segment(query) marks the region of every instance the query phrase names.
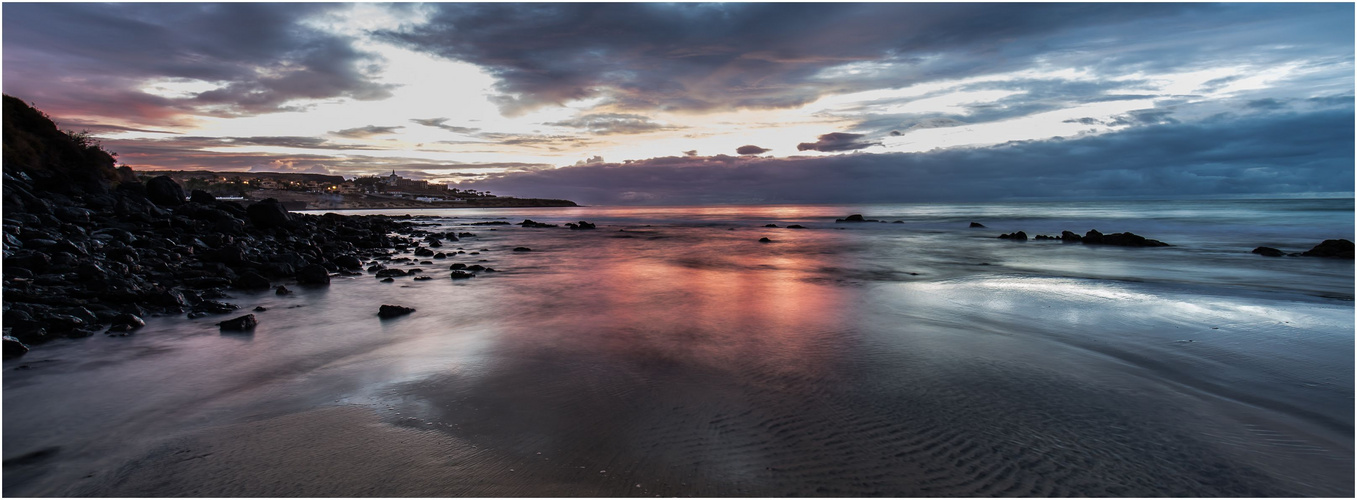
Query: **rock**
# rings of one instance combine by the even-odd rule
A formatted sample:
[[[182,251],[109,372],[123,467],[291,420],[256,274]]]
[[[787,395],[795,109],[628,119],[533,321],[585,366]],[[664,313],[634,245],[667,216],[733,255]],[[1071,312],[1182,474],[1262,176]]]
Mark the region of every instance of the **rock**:
[[[791,229],[804,229],[804,226],[797,224],[792,224],[794,225],[790,225],[786,226],[786,228]]]
[[[250,221],[256,226],[262,228],[286,227],[290,225],[292,219],[291,215],[284,206],[277,199],[269,198],[250,205],[246,209],[246,214]]]
[[[414,278],[415,281],[423,281],[430,280],[433,278],[430,276],[419,276]]]
[[[539,223],[530,219],[526,219],[518,225],[527,228],[546,228],[559,227],[554,224]]]
[[[276,288],[275,295],[286,295],[294,293],[282,285],[280,285]]]
[[[348,269],[362,269],[362,262],[358,257],[351,255],[342,255],[333,259],[334,264],[341,268]]]
[[[400,269],[385,269],[379,270],[376,274],[376,278],[383,278],[402,277],[408,275],[407,271]]]
[[[902,224],[905,222],[901,220],[895,220],[897,221],[892,221],[892,224]]]
[[[486,222],[475,222],[469,225],[511,225],[511,223],[504,221],[488,221]]]
[[[134,314],[127,313],[123,313],[114,317],[111,325],[108,331],[113,332],[124,332],[134,330],[145,326],[144,320],[140,317]]]
[[[866,219],[860,214],[855,214],[847,216],[843,219],[836,219],[835,223],[867,222],[880,222],[879,220],[871,219]]]
[[[214,195],[202,190],[195,189],[191,191],[189,199],[191,202],[206,205],[214,204],[217,201]]]
[[[382,305],[377,315],[381,318],[384,319],[411,314],[417,310],[412,308],[394,305]]]
[[[579,221],[577,227],[571,228],[574,229],[587,230],[592,229],[596,229],[596,225],[585,221]]]
[[[527,247],[516,247],[512,250],[515,252],[527,252],[531,251],[531,249]]]
[[[233,304],[212,300],[204,300],[192,307],[192,312],[197,313],[222,314],[228,313],[240,307]]]
[[[435,254],[431,249],[424,247],[419,247],[414,251],[414,255],[424,257],[424,256],[431,257]]]
[[[253,314],[247,314],[247,315],[221,322],[217,324],[222,331],[245,331],[252,330],[257,326],[258,322]]]
[[[383,279],[380,280],[380,282],[385,283],[390,283],[394,282],[394,278],[388,278],[390,277]]]
[[[1062,231],[1061,238],[1062,242],[1066,243],[1081,242],[1083,237],[1077,234],[1070,231]]]
[[[256,306],[253,310],[253,311],[258,312],[262,312],[267,311],[267,308],[266,308],[262,306]]]
[[[146,196],[151,202],[161,206],[170,207],[182,205],[185,201],[185,195],[181,186],[170,177],[162,175],[151,179],[146,182]]]
[[[763,227],[770,228],[778,228],[779,226],[775,224],[765,224],[765,226]]]
[[[1154,247],[1169,246],[1168,244],[1157,240],[1148,239],[1143,237],[1129,232],[1121,233],[1103,234],[1095,230],[1091,230],[1085,234],[1082,240],[1083,244],[1096,244],[1117,246],[1138,247]]]
[[[1281,257],[1285,253],[1278,249],[1264,246],[1261,246],[1253,249],[1251,253],[1258,254],[1263,256],[1272,257]]]
[[[766,237],[763,237],[759,239],[758,242],[763,243],[769,243],[773,241]]]
[[[970,222],[969,226],[967,227],[974,228],[984,228],[987,227],[980,223],[974,222]]]
[[[297,271],[296,275],[296,279],[299,284],[308,285],[330,285],[330,277],[327,270],[324,267],[317,264],[311,264]]]
[[[444,259],[446,258],[446,254],[442,252],[439,252],[434,254],[432,258],[435,259]]]
[[[466,271],[456,270],[450,274],[450,278],[454,280],[462,279],[466,279],[475,277],[475,274]]]
[[[1061,238],[1053,236],[1045,235],[1037,235],[1032,239],[1040,241],[1045,240],[1060,240]]]
[[[1028,241],[1028,235],[1022,231],[1018,231],[1010,234],[1002,234],[997,238],[1004,239],[1008,239],[1016,241]]]
[[[1311,250],[1301,253],[1302,256],[1334,258],[1343,259],[1354,259],[1354,242],[1344,239],[1332,239],[1326,240],[1312,248]]]
[[[21,356],[28,352],[29,348],[18,339],[8,335],[3,335],[3,359],[9,359]]]
[[[263,290],[271,288],[271,284],[267,278],[253,271],[244,271],[232,284],[235,288],[243,290]]]
[[[454,263],[456,264],[452,264],[449,268],[451,270],[457,270],[464,269],[468,266],[467,265],[462,263]]]
[[[472,264],[474,265],[467,266],[464,270],[471,271],[481,271],[485,269],[485,267],[481,265],[477,264]]]

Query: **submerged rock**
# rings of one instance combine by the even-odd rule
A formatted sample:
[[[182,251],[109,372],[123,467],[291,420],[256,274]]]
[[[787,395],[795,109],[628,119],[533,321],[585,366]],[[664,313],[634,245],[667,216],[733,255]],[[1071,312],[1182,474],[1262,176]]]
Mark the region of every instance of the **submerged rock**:
[[[247,314],[247,315],[218,323],[221,330],[226,331],[241,331],[252,330],[257,326],[258,322],[253,314]]]
[[[527,252],[532,251],[530,248],[526,247],[516,247],[512,250],[515,252]]]
[[[578,221],[578,223],[567,223],[566,226],[573,230],[579,230],[596,229],[596,225],[585,221]]]
[[[402,277],[410,274],[406,271],[401,269],[384,269],[377,272],[376,275],[377,278],[383,278]]]
[[[790,225],[786,226],[786,228],[791,229],[804,229],[804,226],[797,224],[792,224],[794,225]]]
[[[1023,231],[1016,231],[1018,232],[1007,234],[1002,234],[997,238],[1002,239],[1007,239],[1017,241],[1028,241],[1028,235]]]
[[[772,240],[766,237],[763,237],[758,240],[761,243],[768,243],[772,242]]]
[[[1354,242],[1344,239],[1332,239],[1326,240],[1312,248],[1311,250],[1301,253],[1302,256],[1334,258],[1345,259],[1354,259]]]
[[[475,274],[465,271],[459,270],[455,270],[450,274],[450,278],[454,280],[462,279],[466,279],[475,277]]]
[[[378,317],[384,319],[411,314],[416,311],[416,309],[397,305],[382,305],[379,310]]]
[[[1251,253],[1257,254],[1268,257],[1281,257],[1285,253],[1278,249],[1264,246],[1261,246],[1253,249]]]
[[[1128,232],[1121,233],[1103,234],[1095,230],[1091,230],[1083,236],[1082,241],[1085,244],[1096,244],[1117,246],[1138,247],[1156,247],[1169,246],[1168,244],[1157,240],[1148,239],[1138,235]]]
[[[984,228],[987,227],[980,223],[974,222],[970,222],[969,226],[967,227],[974,228]]]
[[[778,225],[774,224],[767,224],[763,227],[770,228],[775,228],[779,227]]]
[[[838,223],[865,222],[882,222],[875,219],[866,219],[860,214],[853,214],[841,219],[836,219],[835,222]]]
[[[526,219],[518,225],[527,228],[548,228],[559,227],[554,224],[549,224],[537,222],[530,219]]]

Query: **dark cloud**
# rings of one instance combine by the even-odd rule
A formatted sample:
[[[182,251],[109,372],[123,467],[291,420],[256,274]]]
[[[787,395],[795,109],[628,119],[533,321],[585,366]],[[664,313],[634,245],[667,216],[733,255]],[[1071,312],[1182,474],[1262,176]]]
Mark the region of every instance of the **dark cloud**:
[[[746,145],[740,147],[736,149],[736,153],[742,155],[759,155],[766,152],[771,151],[771,149],[763,148],[758,146],[752,145]]]
[[[545,123],[544,125],[576,128],[584,130],[596,135],[633,134],[672,130],[677,130],[681,127],[674,127],[655,122],[645,116],[633,114],[605,113],[588,114],[569,120]]]
[[[1247,58],[1263,65],[1322,53],[1351,59],[1351,5],[1035,4],[810,3],[806,4],[552,4],[440,3],[428,23],[378,35],[412,48],[480,65],[497,78],[498,102],[508,114],[589,97],[603,97],[615,109],[701,110],[790,107],[805,104],[826,93],[906,86],[914,83],[1024,69],[1043,63],[1119,74],[1192,68],[1222,60]],[[851,75],[833,73],[838,69],[851,69]]]
[[[873,146],[880,145],[880,143],[863,141],[859,140],[866,136],[863,134],[857,134],[836,132],[822,135],[818,137],[816,142],[812,143],[800,143],[797,147],[798,151],[805,151],[810,150],[824,152],[831,152],[848,151],[862,149]]]
[[[499,174],[464,186],[512,195],[566,198],[589,204],[657,203],[662,204],[750,202],[781,203],[855,203],[937,201],[974,201],[1029,198],[1172,197],[1180,196],[1293,194],[1323,192],[1351,192],[1354,184],[1354,112],[1350,108],[1302,114],[1291,113],[1252,115],[1202,124],[1169,123],[1133,128],[1123,132],[1061,140],[1022,142],[991,147],[904,154],[842,155],[808,158],[666,157],[627,164],[598,164],[518,174]]]
[[[479,128],[475,128],[447,125],[448,118],[434,118],[432,119],[411,119],[412,122],[422,125],[443,129],[452,132],[462,134],[472,134],[479,131]]]
[[[342,137],[351,138],[366,138],[378,135],[391,134],[405,127],[401,126],[381,126],[369,125],[369,126],[339,130],[330,132],[330,134]]]
[[[172,125],[183,115],[233,116],[296,109],[291,103],[299,99],[350,98],[364,101],[389,97],[391,86],[373,80],[377,56],[354,49],[350,40],[298,22],[304,18],[342,7],[331,4],[282,4],[260,3],[197,4],[160,3],[144,4],[28,3],[5,5],[3,28],[5,92],[34,102],[53,115],[97,115]],[[188,79],[214,82],[219,88],[182,97],[166,97],[143,92],[142,85],[153,79]]]
[[[683,152],[685,156],[694,157],[694,156],[698,156],[698,151],[696,150],[688,150],[690,151],[685,151]]]

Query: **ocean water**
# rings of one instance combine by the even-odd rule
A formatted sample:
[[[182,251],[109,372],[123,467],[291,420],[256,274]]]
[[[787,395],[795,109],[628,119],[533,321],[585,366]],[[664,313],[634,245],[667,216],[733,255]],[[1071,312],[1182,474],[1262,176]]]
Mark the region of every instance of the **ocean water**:
[[[1353,199],[820,206],[605,207],[355,212],[418,215],[432,229],[478,234],[442,248],[468,252],[417,266],[434,280],[381,283],[371,276],[335,278],[329,288],[297,288],[293,296],[231,291],[242,311],[264,305],[252,335],[221,334],[213,323],[229,317],[155,317],[133,337],[59,341],[3,364],[5,493],[12,496],[120,495],[645,496],[1353,496],[1354,267],[1353,261],[1252,255],[1258,245],[1299,253],[1328,238],[1354,239]],[[1051,234],[1089,231],[1140,233],[1172,247],[1128,248],[998,240],[998,233]],[[592,232],[470,224],[525,219],[558,224],[585,219],[598,225]],[[446,279],[450,263],[485,264],[500,271],[465,280]],[[416,307],[411,316],[381,321],[374,315],[381,303]],[[833,220],[855,212],[883,223],[836,224]],[[331,410],[359,411],[363,418],[331,418]]]

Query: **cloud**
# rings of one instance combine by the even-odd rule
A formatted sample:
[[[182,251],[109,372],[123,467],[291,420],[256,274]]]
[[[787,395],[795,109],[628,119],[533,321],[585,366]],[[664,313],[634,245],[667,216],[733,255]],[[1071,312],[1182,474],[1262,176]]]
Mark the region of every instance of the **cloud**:
[[[444,124],[449,118],[434,118],[432,119],[411,119],[412,122],[422,125],[439,128],[452,132],[462,134],[472,134],[481,130],[477,128],[455,126]]]
[[[601,113],[599,114],[588,114],[569,120],[545,123],[544,125],[566,127],[582,129],[596,135],[637,134],[660,131],[677,130],[681,128],[657,123],[645,116],[633,114]]]
[[[824,95],[1005,72],[1042,66],[1087,68],[1095,73],[1120,75],[1195,69],[1224,60],[1250,60],[1260,65],[1315,56],[1351,57],[1351,5],[1063,4],[882,4],[878,3],[794,4],[550,4],[444,3],[433,7],[428,22],[375,34],[412,49],[478,65],[497,78],[495,101],[507,115],[594,97],[613,110],[709,111],[748,108],[783,108],[804,105]]]
[[[305,24],[304,19],[346,6],[318,4],[229,3],[223,4],[131,4],[29,3],[5,5],[3,33],[6,92],[35,102],[48,113],[59,116],[103,116],[149,124],[181,124],[191,116],[240,116],[296,109],[296,101],[338,98],[373,100],[388,97],[393,86],[377,81],[375,74],[382,58],[354,47],[352,40]],[[195,90],[176,95],[157,94],[145,87],[155,82],[195,82]]]
[[[737,154],[744,155],[758,155],[767,152],[772,150],[753,145],[745,145],[736,149]],[[694,154],[688,156],[695,156],[695,150]]]
[[[1167,197],[1229,195],[1277,195],[1353,191],[1354,114],[1351,106],[1345,109],[1298,113],[1255,114],[1196,124],[1170,123],[1133,128],[1123,132],[1061,140],[1022,142],[982,148],[962,148],[929,152],[787,158],[715,157],[663,157],[623,165],[602,163],[524,173],[498,174],[463,185],[509,195],[562,198],[590,204],[776,203],[858,203],[936,201],[976,201],[1033,198]]]
[[[818,137],[817,141],[813,143],[800,143],[797,147],[798,151],[805,151],[810,150],[824,152],[850,151],[880,145],[879,143],[860,141],[866,135],[862,134],[840,133],[836,132],[822,135]]]
[[[381,126],[369,125],[369,126],[339,130],[330,132],[330,134],[342,137],[351,138],[368,138],[377,135],[391,134],[400,129],[405,128],[402,126]]]
[[[696,150],[691,150],[687,151],[683,151],[684,156],[693,157],[698,156],[698,151]]]

